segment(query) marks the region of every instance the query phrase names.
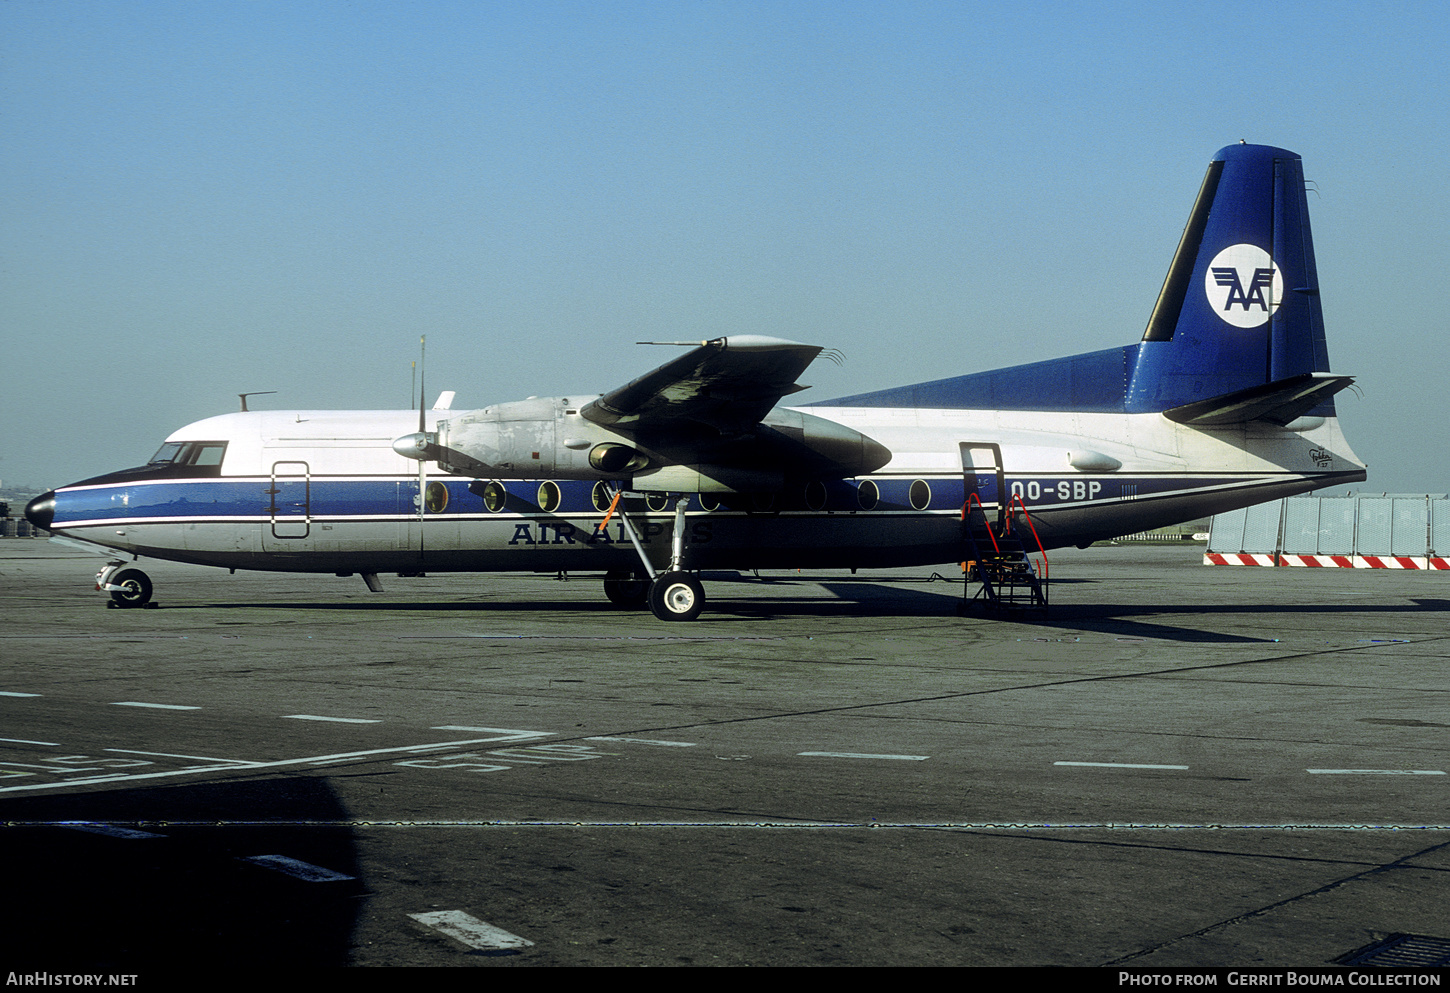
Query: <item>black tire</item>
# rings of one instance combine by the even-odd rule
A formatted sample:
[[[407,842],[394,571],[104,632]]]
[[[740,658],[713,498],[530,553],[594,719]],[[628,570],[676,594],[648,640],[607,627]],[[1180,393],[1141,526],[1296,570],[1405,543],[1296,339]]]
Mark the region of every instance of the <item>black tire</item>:
[[[621,608],[638,609],[647,606],[649,601],[650,581],[644,573],[622,570],[611,570],[604,576],[604,593],[611,603]]]
[[[110,578],[110,585],[124,587],[124,589],[111,591],[110,595],[113,603],[122,608],[144,607],[151,600],[153,592],[153,584],[145,572],[135,569],[124,569]]]
[[[698,617],[704,605],[705,596],[702,585],[695,577],[687,573],[677,571],[659,574],[649,589],[649,605],[652,612],[658,619],[669,621],[691,621]]]

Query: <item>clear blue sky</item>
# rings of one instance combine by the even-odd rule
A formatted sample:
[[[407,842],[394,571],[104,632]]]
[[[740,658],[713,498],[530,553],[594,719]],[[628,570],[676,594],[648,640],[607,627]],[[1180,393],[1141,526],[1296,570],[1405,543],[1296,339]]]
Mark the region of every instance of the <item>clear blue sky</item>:
[[[1359,376],[1363,399],[1344,393],[1340,413],[1353,447],[1372,467],[1366,490],[1450,490],[1445,290],[1450,259],[1450,54],[1443,4],[730,2],[585,3],[7,0],[0,20],[0,481],[46,487],[144,461],[173,428],[236,407],[238,391],[277,390],[268,407],[407,407],[419,334],[428,335],[428,390],[457,389],[460,409],[530,395],[608,390],[670,357],[632,342],[762,332],[842,349],[849,361],[808,371],[812,400],[1129,343],[1140,337],[1209,157],[1239,138],[1290,148],[1304,156],[1333,368]]]

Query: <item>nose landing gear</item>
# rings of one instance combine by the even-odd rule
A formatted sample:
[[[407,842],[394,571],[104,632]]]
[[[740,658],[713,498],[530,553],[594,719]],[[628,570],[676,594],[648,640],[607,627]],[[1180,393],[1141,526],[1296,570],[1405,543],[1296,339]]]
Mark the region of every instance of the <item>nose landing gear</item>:
[[[107,606],[115,608],[139,608],[152,607],[153,583],[143,570],[125,567],[123,562],[111,562],[97,576],[97,589],[109,593],[111,598]]]

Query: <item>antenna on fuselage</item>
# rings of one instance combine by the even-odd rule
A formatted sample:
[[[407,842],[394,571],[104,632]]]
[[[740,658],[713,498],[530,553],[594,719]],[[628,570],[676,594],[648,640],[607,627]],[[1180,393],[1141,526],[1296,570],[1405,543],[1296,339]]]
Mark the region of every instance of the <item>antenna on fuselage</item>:
[[[241,412],[249,412],[247,399],[249,396],[262,395],[269,395],[274,394],[278,391],[253,391],[238,394],[241,402]]]

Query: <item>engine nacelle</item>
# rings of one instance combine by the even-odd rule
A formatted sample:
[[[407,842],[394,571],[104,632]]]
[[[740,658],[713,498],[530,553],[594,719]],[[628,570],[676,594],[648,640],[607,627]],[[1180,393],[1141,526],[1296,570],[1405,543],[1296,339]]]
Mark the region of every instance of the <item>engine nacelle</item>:
[[[840,478],[868,474],[887,464],[891,458],[891,451],[873,439],[843,424],[797,410],[775,408],[763,419],[761,435],[773,442],[776,448],[789,453],[787,458],[797,474],[825,478]]]
[[[884,446],[845,425],[796,410],[775,408],[752,431],[728,436],[700,424],[682,423],[635,434],[601,425],[580,415],[581,404],[568,398],[533,398],[462,413],[439,422],[436,431],[402,436],[393,443],[394,450],[407,458],[435,462],[444,470],[462,475],[508,479],[631,480],[635,489],[680,492],[773,492],[790,480],[842,478],[873,472],[889,461],[891,454]]]
[[[598,471],[616,476],[631,475],[644,469],[649,463],[649,458],[633,447],[621,443],[605,442],[593,446],[589,453],[589,465]]]
[[[620,479],[646,466],[650,460],[625,438],[579,416],[579,404],[567,398],[531,398],[467,412],[440,422],[434,444],[427,457],[448,471],[466,475],[521,479]],[[398,446],[407,439],[399,439],[394,448],[405,454]]]

